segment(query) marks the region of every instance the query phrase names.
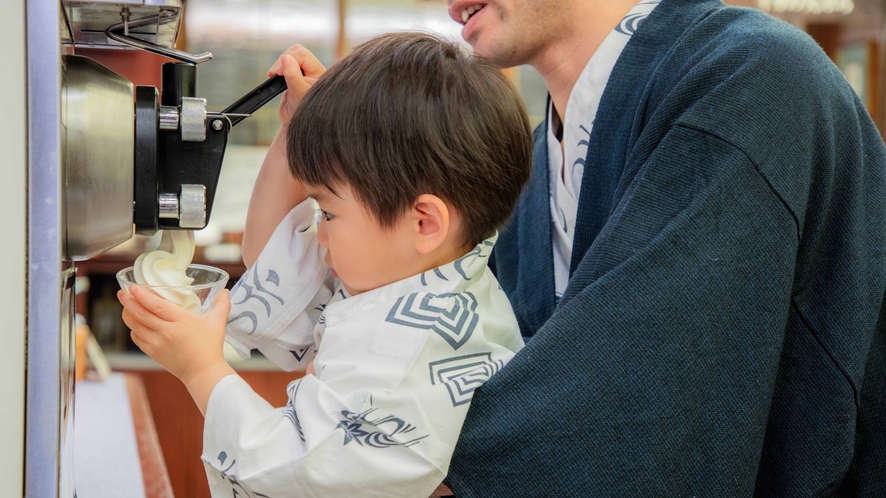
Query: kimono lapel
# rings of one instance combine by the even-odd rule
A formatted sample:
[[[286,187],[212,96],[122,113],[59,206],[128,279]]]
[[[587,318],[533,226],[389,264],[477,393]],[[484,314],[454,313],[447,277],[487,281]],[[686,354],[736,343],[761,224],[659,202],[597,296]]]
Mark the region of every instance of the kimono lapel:
[[[663,0],[662,4],[651,13],[648,20],[641,23],[618,59],[602,96],[590,137],[585,169],[580,190],[570,269],[571,279],[612,214],[625,185],[636,170],[626,171],[625,167],[629,159],[635,162],[638,151],[634,150],[646,119],[655,110],[642,108],[641,104],[645,102],[655,72],[673,44],[675,36],[681,33],[705,11],[722,4],[715,1],[696,1],[690,6],[682,6],[678,0]],[[576,293],[576,289],[567,289],[565,296]],[[639,152],[648,155],[650,150]]]
[[[528,332],[522,329],[524,336],[532,335],[552,314],[556,305],[553,259],[551,215],[547,140],[545,139],[548,123],[546,118],[536,130],[533,157],[533,168],[529,184],[521,199],[519,209],[521,219],[517,226],[516,240],[519,256],[519,277],[516,288],[509,295],[523,327],[528,327]],[[532,314],[521,314],[519,310],[534,310]]]

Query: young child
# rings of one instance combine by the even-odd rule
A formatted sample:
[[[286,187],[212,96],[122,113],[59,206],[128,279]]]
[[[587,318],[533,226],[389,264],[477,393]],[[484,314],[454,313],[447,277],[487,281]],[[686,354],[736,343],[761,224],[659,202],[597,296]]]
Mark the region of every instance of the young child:
[[[444,478],[474,391],[501,368],[524,345],[511,306],[487,264],[499,227],[505,223],[531,171],[531,132],[520,98],[498,69],[454,44],[427,34],[400,33],[381,36],[362,44],[323,75],[300,100],[296,86],[310,86],[310,79],[298,79],[301,69],[311,78],[323,70],[317,61],[300,47],[282,57],[274,70],[286,75],[290,89],[280,111],[288,130],[270,149],[251,200],[243,258],[250,267],[232,291],[230,312],[226,293],[206,315],[192,315],[140,289],[119,294],[134,342],[185,383],[205,417],[203,458],[213,496],[270,497],[428,497]],[[221,342],[227,321],[227,341],[244,355],[257,348],[282,368],[309,372],[288,386],[288,404],[276,409],[259,397],[223,360]],[[291,178],[274,180],[287,161]]]

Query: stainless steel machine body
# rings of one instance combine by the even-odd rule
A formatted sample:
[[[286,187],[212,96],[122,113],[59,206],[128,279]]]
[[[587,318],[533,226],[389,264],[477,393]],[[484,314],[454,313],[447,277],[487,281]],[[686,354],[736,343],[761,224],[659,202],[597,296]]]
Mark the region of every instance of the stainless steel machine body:
[[[66,253],[70,258],[87,259],[132,237],[132,203],[134,179],[134,155],[133,84],[90,59],[76,56],[64,56],[63,83],[61,97],[62,124],[66,133],[64,141],[64,164],[66,231]]]
[[[63,255],[63,195],[61,149],[62,137],[60,96],[61,92],[61,75],[60,10],[56,0],[29,0],[26,10],[28,125],[28,319],[25,454],[25,495],[31,497],[72,496],[70,425],[73,414],[73,361],[69,346],[73,333],[69,318],[71,311],[67,283],[70,264]]]

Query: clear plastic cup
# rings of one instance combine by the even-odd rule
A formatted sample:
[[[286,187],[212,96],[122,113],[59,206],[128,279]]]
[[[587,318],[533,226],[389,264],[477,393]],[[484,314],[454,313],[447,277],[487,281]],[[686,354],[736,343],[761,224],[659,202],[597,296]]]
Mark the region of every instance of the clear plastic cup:
[[[147,289],[162,297],[172,301],[171,296],[193,293],[199,301],[199,309],[196,313],[202,313],[210,309],[214,298],[220,290],[224,289],[229,278],[228,273],[218,268],[204,265],[192,264],[185,271],[186,275],[194,279],[190,286],[155,286],[136,283],[132,266],[119,271],[116,276],[121,288],[129,293],[129,287],[138,286]]]

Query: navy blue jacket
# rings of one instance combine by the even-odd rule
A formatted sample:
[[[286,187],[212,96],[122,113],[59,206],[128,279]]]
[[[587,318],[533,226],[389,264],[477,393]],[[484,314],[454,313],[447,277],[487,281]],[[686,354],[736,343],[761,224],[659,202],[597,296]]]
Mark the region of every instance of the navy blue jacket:
[[[502,233],[495,250],[495,271],[511,300],[528,346],[475,394],[447,479],[458,498],[603,496],[886,496],[886,230],[886,149],[866,110],[820,48],[805,34],[758,11],[702,0],[664,0],[639,28],[618,60],[596,115],[580,196],[570,282],[559,304],[554,296],[545,122],[536,132],[534,172],[509,227]]]

